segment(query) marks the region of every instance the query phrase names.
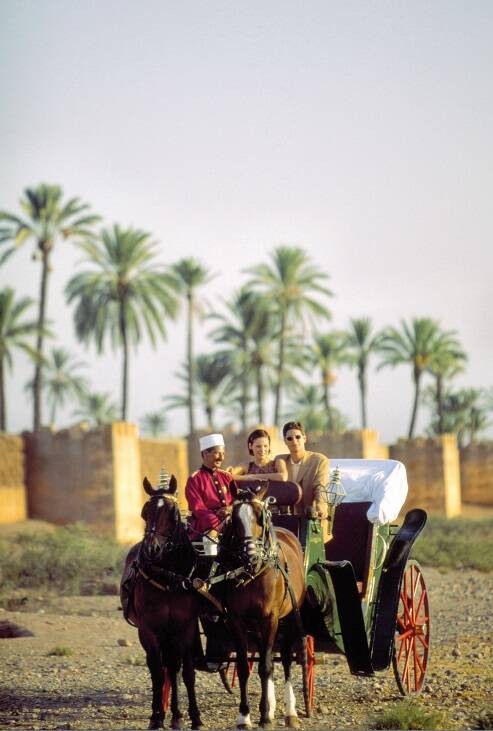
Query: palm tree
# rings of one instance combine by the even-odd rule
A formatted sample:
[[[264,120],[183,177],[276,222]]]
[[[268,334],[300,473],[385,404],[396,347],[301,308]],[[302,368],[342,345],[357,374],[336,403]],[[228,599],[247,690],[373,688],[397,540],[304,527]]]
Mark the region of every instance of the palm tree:
[[[442,411],[442,422],[440,428],[437,414],[435,413],[427,432],[432,435],[443,433],[456,433],[459,445],[463,448],[468,443],[474,443],[480,433],[490,426],[488,414],[492,407],[488,402],[488,394],[484,389],[468,388],[455,391],[448,389],[443,392]],[[430,390],[427,395],[426,403],[435,403],[436,394]]]
[[[210,281],[211,276],[207,270],[198,262],[192,258],[185,258],[171,266],[171,270],[176,279],[176,286],[178,293],[185,297],[187,304],[187,346],[186,351],[188,382],[189,434],[193,435],[195,431],[194,404],[193,384],[195,379],[195,365],[193,351],[193,318],[198,306],[195,297],[196,289]]]
[[[379,367],[394,366],[401,364],[410,364],[412,368],[414,386],[415,392],[408,435],[409,439],[413,437],[417,416],[422,376],[430,367],[439,350],[444,347],[444,343],[454,338],[454,333],[450,331],[442,331],[437,322],[428,318],[414,318],[409,324],[401,320],[401,332],[395,328],[389,328],[384,331],[378,341],[378,349],[382,357]]]
[[[221,404],[226,391],[231,371],[230,360],[228,354],[219,352],[220,353],[205,354],[197,356],[196,363],[196,380],[199,396],[207,418],[208,425],[213,431],[214,427],[214,414],[217,403]]]
[[[286,359],[286,343],[291,327],[297,333],[306,323],[307,318],[330,318],[330,312],[313,295],[321,295],[328,298],[332,293],[322,284],[328,279],[327,275],[311,264],[309,258],[301,248],[281,246],[270,254],[271,264],[260,264],[246,271],[254,276],[249,286],[255,287],[269,298],[270,304],[278,319],[278,349],[277,366],[278,372],[275,387],[274,423],[278,423],[281,410],[281,398],[285,375]]]
[[[450,337],[441,341],[437,350],[429,366],[429,372],[435,377],[435,396],[437,419],[438,434],[444,433],[444,417],[443,400],[444,382],[463,372],[467,356],[456,339]]]
[[[311,363],[320,370],[323,399],[326,415],[326,422],[325,426],[330,432],[334,427],[331,416],[332,408],[330,396],[330,388],[335,379],[334,370],[347,361],[346,346],[346,341],[345,336],[341,333],[334,331],[323,334],[319,334],[315,336],[310,358]]]
[[[323,389],[320,385],[306,384],[300,384],[292,389],[292,400],[290,404],[290,411],[284,415],[286,420],[295,419],[302,422],[307,432],[312,433],[325,431],[327,427],[327,410],[321,406],[324,402]],[[331,406],[329,416],[333,431],[343,432],[348,425],[348,419],[335,407]]]
[[[98,427],[117,420],[118,409],[114,403],[110,401],[110,395],[106,393],[86,393],[81,395],[79,408],[74,412],[74,416],[78,417]]]
[[[167,422],[165,414],[161,411],[154,412],[150,412],[144,415],[141,420],[142,431],[154,438],[158,437],[165,431]]]
[[[219,321],[219,325],[212,331],[211,336],[215,342],[222,343],[228,347],[225,352],[229,353],[231,370],[230,377],[239,384],[241,411],[240,421],[243,429],[247,429],[247,416],[250,397],[250,388],[252,380],[251,340],[261,314],[255,305],[256,299],[247,287],[243,287],[235,293],[230,301],[226,303],[227,315],[213,313],[210,318]]]
[[[372,321],[368,318],[356,318],[350,320],[350,329],[346,334],[348,362],[357,368],[358,382],[360,395],[361,417],[361,424],[362,428],[367,428],[367,371],[371,354],[378,351],[379,334],[372,333]]]
[[[6,367],[11,369],[13,361],[12,351],[16,349],[22,350],[36,360],[37,352],[31,343],[31,339],[38,334],[38,321],[25,319],[25,315],[34,303],[31,298],[23,298],[16,301],[14,290],[8,287],[0,291],[0,431],[6,431],[7,426],[5,388]]]
[[[101,217],[89,213],[89,206],[74,197],[64,203],[62,189],[55,185],[41,184],[34,188],[27,188],[24,192],[25,197],[19,202],[24,214],[24,218],[11,213],[0,211],[0,243],[8,241],[13,242],[14,248],[33,238],[36,250],[32,257],[41,260],[42,268],[39,299],[37,343],[36,347],[39,357],[36,362],[33,383],[34,417],[33,424],[34,431],[40,428],[42,418],[41,403],[42,381],[44,362],[43,356],[48,290],[48,280],[51,269],[51,257],[56,240],[61,237],[63,239],[84,240],[92,235],[92,227]]]
[[[86,365],[77,360],[66,350],[62,348],[53,348],[45,361],[45,372],[43,380],[43,388],[50,411],[50,423],[54,425],[56,420],[56,413],[59,407],[63,407],[67,399],[79,399],[87,389],[87,380],[76,372]],[[33,384],[30,380],[26,385],[26,390],[32,393]]]
[[[103,350],[105,338],[109,340],[113,348],[121,347],[123,356],[122,361],[121,418],[126,421],[127,413],[129,354],[129,344],[137,345],[141,339],[142,329],[146,331],[152,345],[156,346],[156,332],[162,337],[166,337],[165,317],[175,318],[178,303],[174,293],[175,279],[155,262],[156,244],[150,241],[150,234],[133,228],[123,229],[116,225],[110,230],[102,230],[100,240],[83,242],[79,245],[94,268],[75,275],[67,284],[66,291],[68,303],[77,302],[74,317],[76,332],[79,338],[87,344],[93,339],[100,354]]]

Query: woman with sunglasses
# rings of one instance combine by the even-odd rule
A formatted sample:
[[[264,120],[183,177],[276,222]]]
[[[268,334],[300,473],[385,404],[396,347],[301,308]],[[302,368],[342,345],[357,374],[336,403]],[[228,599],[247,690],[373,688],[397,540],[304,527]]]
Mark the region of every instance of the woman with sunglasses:
[[[237,466],[228,468],[228,470],[233,476],[236,482],[251,480],[253,475],[259,476],[263,479],[286,481],[288,477],[287,469],[285,460],[281,457],[271,458],[270,451],[271,447],[270,442],[270,437],[267,431],[263,429],[256,429],[248,436],[247,443],[249,454],[254,458]]]

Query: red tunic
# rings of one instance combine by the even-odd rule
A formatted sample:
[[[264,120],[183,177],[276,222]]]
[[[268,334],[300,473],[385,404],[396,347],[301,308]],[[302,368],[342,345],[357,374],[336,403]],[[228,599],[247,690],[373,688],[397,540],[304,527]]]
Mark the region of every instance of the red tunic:
[[[185,489],[185,494],[189,509],[192,513],[191,528],[199,533],[204,533],[219,526],[221,522],[220,518],[216,515],[216,511],[231,504],[233,500],[229,489],[229,485],[233,478],[231,474],[220,469],[212,470],[203,466],[188,478]],[[196,534],[192,535],[192,539],[197,538]]]

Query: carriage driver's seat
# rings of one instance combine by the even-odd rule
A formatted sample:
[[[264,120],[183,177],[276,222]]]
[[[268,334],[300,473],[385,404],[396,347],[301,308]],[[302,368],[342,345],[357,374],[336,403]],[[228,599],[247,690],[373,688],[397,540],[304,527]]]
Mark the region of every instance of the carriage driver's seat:
[[[267,497],[275,497],[275,503],[271,506],[272,518],[273,526],[285,528],[300,538],[300,517],[294,514],[294,506],[302,500],[302,490],[299,484],[294,482],[286,481],[269,480],[269,484]],[[253,489],[258,486],[260,480],[252,478],[251,480],[241,482],[242,488],[246,488]]]

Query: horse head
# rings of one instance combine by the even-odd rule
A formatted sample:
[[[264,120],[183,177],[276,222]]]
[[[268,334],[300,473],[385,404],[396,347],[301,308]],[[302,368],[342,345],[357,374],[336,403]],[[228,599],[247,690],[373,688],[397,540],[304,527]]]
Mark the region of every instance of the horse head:
[[[253,488],[241,488],[236,483],[232,484],[231,492],[234,499],[231,517],[231,530],[239,549],[241,560],[248,570],[258,570],[261,564],[265,561],[267,548],[270,541],[270,515],[268,509],[270,502],[269,498],[265,499],[268,488],[268,481],[262,480]]]
[[[144,533],[143,548],[145,555],[151,560],[157,561],[162,556],[164,552],[172,550],[179,530],[183,526],[176,496],[177,484],[176,478],[173,474],[167,483],[156,489],[152,487],[147,477],[144,478],[143,485],[145,492],[151,497],[143,506],[141,516],[146,524]]]

